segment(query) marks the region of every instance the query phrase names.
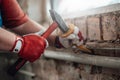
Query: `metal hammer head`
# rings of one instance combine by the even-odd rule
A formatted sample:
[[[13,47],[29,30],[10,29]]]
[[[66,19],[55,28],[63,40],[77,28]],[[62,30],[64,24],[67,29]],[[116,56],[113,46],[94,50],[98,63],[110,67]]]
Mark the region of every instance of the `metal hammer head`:
[[[58,25],[60,29],[61,29],[63,33],[66,33],[69,29],[60,15],[55,12],[54,10],[50,10],[50,14],[54,22],[55,21]]]

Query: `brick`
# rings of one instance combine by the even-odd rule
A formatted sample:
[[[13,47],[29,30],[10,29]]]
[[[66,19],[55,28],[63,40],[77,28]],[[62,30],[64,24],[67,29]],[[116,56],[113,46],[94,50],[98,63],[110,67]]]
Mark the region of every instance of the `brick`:
[[[69,19],[65,19],[65,23],[68,24],[72,23],[73,25],[74,23],[74,19],[67,18]]]
[[[81,72],[82,80],[102,80],[103,75],[101,74],[90,74],[86,72],[82,71]]]
[[[58,74],[57,74],[55,61],[51,60],[39,59],[41,60],[37,60],[37,61],[33,63],[32,68],[33,66],[33,71],[37,76],[36,75],[35,80],[60,80],[58,78]]]
[[[115,50],[115,57],[120,57],[120,50]]]
[[[116,21],[116,16],[114,14],[110,13],[106,15],[104,15],[103,14],[102,19],[103,33],[103,39],[106,40],[115,40],[117,38],[117,34],[116,30],[117,32]]]
[[[115,45],[115,48],[119,48],[119,49],[115,50],[115,57],[120,57],[120,48],[120,43],[113,44]]]
[[[118,69],[107,68],[103,67],[102,69],[102,73],[107,75],[111,75],[112,77],[115,77],[113,76],[112,75],[116,75],[116,78],[118,76],[119,78],[120,74],[120,70]]]
[[[117,21],[116,20],[117,25],[116,23],[117,30],[116,31],[119,37],[120,37],[120,15],[118,18],[116,15]],[[119,14],[118,13],[118,15],[119,15]]]
[[[100,35],[100,21],[99,17],[92,16],[94,17],[88,17],[87,21],[88,31],[88,38],[91,40],[101,40]]]
[[[74,20],[74,24],[79,28],[82,33],[85,39],[87,36],[86,29],[87,31],[86,26],[86,18],[82,17],[84,18],[75,18]]]
[[[72,67],[73,64],[69,62],[59,61],[55,62],[58,63],[55,65],[57,65],[56,69],[59,76],[59,79],[57,80],[80,80],[79,74],[79,70],[77,69],[73,66]]]
[[[115,50],[113,49],[114,50],[104,49],[105,48],[114,48],[116,46],[112,43],[103,43],[91,42],[87,42],[86,46],[91,49],[93,50],[91,51],[95,52],[93,53],[97,55],[108,56],[115,56]]]

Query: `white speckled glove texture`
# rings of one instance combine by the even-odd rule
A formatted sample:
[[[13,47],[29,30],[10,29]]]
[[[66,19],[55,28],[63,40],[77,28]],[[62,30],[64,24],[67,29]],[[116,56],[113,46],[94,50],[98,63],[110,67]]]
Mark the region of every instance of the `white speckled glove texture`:
[[[76,48],[76,46],[84,45],[83,44],[84,39],[82,35],[82,34],[77,26],[74,26],[73,30],[74,29],[73,33],[68,36],[64,38],[60,37],[59,38],[60,43],[66,48],[67,48],[71,47]]]

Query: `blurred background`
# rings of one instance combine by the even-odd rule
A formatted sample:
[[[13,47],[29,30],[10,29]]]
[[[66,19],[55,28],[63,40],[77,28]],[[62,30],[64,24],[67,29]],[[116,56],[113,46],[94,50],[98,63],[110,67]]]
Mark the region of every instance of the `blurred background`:
[[[84,60],[87,60],[87,58],[84,58],[83,61],[79,61],[80,63],[74,61],[74,60],[70,61],[62,60],[55,59],[43,56],[38,60],[33,63],[28,63],[13,77],[10,76],[6,74],[6,70],[16,61],[17,57],[17,55],[9,55],[8,53],[4,52],[0,52],[0,80],[120,80],[120,68],[118,68],[120,63],[120,56],[119,49],[114,49],[114,48],[118,48],[120,47],[119,42],[120,44],[120,0],[17,0],[23,10],[29,17],[45,27],[48,28],[52,21],[49,11],[51,9],[53,9],[62,16],[66,23],[72,23],[76,25],[81,31],[87,40],[86,45],[90,47],[94,48],[94,53],[90,58],[94,62],[90,62],[93,63],[98,60],[98,63],[95,64],[90,64],[90,63],[86,64],[89,60],[85,63],[84,64]],[[70,54],[72,51],[68,49],[67,50],[61,49],[63,50],[59,50],[55,48],[50,47],[46,53],[56,53],[58,52]],[[104,56],[103,60],[105,59],[107,61],[101,61],[103,59],[101,58],[94,59],[95,56]],[[112,50],[106,49],[108,50],[100,49],[95,49],[98,48],[104,48],[102,47],[113,48]],[[116,64],[112,66],[112,65],[111,61],[115,61]],[[74,53],[72,54],[78,55],[82,54],[80,53],[82,52],[76,54]],[[109,59],[109,57],[111,57],[115,59],[113,60]],[[89,58],[89,57],[90,53],[85,56]],[[108,66],[103,66],[108,63]],[[79,57],[74,57],[77,58]]]
[[[47,19],[50,17],[49,12],[50,9],[54,9],[56,11],[61,15],[65,15],[62,17],[66,17],[64,16],[68,15],[70,16],[75,15],[71,13],[78,13],[82,11],[93,9],[101,7],[110,5],[120,3],[120,0],[90,0],[92,1],[84,0],[70,0],[72,1],[66,0],[56,0],[58,1],[54,0],[33,0],[35,1],[31,0],[18,0],[18,1],[20,5],[24,11],[26,13],[30,16],[29,17],[38,22],[43,23],[49,20]]]

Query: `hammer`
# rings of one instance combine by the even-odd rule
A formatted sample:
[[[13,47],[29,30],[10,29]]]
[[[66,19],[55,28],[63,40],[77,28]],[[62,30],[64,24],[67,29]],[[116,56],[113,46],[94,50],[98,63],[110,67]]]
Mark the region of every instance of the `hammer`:
[[[48,37],[58,26],[60,29],[64,34],[64,36],[67,36],[71,34],[74,30],[72,28],[68,28],[61,16],[54,11],[55,10],[50,10],[50,14],[53,20],[53,22],[49,27],[41,36],[45,38],[49,38]],[[27,60],[22,59],[24,58],[19,58],[7,71],[8,74],[12,76],[14,76],[17,72],[27,61]],[[86,48],[84,47],[80,48],[82,47],[79,48],[85,51],[89,52],[90,51]]]
[[[21,67],[22,69],[22,66],[28,61],[22,58],[20,58],[11,66],[10,67],[7,71],[7,72],[10,76],[14,76]],[[58,24],[55,22],[53,22],[49,27],[41,36],[45,38],[48,38],[51,33],[57,28]]]
[[[59,25],[58,26],[63,33],[61,37],[65,37],[64,38],[68,36],[72,33],[74,32],[74,25],[73,25],[68,28],[68,27],[65,23],[61,16],[56,12],[54,10],[50,10],[50,13],[53,20],[55,22]],[[84,46],[85,45],[81,45],[77,46],[75,43],[74,46],[75,46],[81,51],[87,53],[92,53],[92,51]]]

